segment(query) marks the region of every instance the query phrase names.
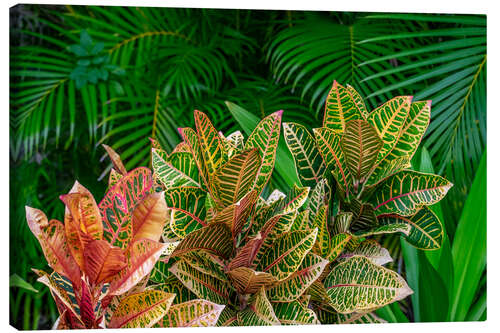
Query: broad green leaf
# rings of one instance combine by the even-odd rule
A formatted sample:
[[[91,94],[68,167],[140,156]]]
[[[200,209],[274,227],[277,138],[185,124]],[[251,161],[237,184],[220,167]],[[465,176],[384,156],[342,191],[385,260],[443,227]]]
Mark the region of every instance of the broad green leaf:
[[[137,204],[145,198],[150,191],[153,183],[150,170],[142,166],[131,171],[125,176],[123,176],[120,180],[111,190],[107,192],[103,200],[99,203],[99,207],[103,222],[103,237],[114,246],[118,246],[124,249],[132,239],[132,225],[131,216],[133,211]]]
[[[249,306],[242,311],[238,312],[237,317],[239,326],[265,326],[280,325],[280,323],[274,312],[274,310],[271,304],[267,298],[264,289],[261,289],[258,293],[254,295]]]
[[[286,303],[272,303],[275,314],[278,319],[282,325],[309,325],[320,324],[313,310],[305,308],[297,301],[294,301]]]
[[[109,293],[111,295],[121,295],[128,291],[138,283],[143,278],[150,273],[160,256],[169,245],[160,243],[147,239],[140,239],[129,245],[129,246],[125,252],[127,263],[126,267],[118,273],[111,283]]]
[[[197,181],[194,180],[189,176],[177,168],[171,163],[165,160],[153,149],[152,152],[152,165],[155,177],[167,190],[174,187],[187,186],[200,186]],[[190,156],[192,156],[188,153],[182,153]],[[184,158],[188,158],[186,155]]]
[[[53,270],[67,277],[78,286],[80,282],[80,268],[71,254],[66,237],[64,226],[60,221],[54,220],[48,221],[46,215],[40,210],[26,206],[26,217],[30,230],[38,240],[42,249],[48,264]]]
[[[223,280],[227,280],[227,275],[226,275],[224,262],[218,257],[204,250],[200,250],[187,253],[181,258],[186,261],[190,266],[194,267],[201,272],[205,274],[210,275],[218,279]]]
[[[206,213],[205,204],[207,193],[198,187],[192,187],[185,186],[175,188],[165,191],[165,199],[169,215],[168,224],[173,233],[181,239],[190,233],[206,225],[205,221],[204,221]]]
[[[261,164],[261,160],[257,147],[234,156],[226,163],[214,173],[213,178],[214,193],[215,193],[219,202],[225,207],[237,202],[245,196],[251,189]]]
[[[88,277],[91,284],[98,284],[104,282],[110,282],[112,278],[126,266],[126,260],[124,252],[121,248],[112,246],[107,242],[103,240],[93,240],[87,244],[83,252],[84,258],[84,269],[85,273]]]
[[[223,258],[229,258],[233,248],[233,244],[231,232],[227,226],[218,222],[217,224],[213,224],[194,231],[188,234],[177,247],[172,254],[172,256],[180,256],[190,252],[202,249],[206,251],[217,255]]]
[[[323,158],[327,167],[332,173],[336,181],[346,194],[348,196],[350,191],[350,187],[352,183],[352,177],[347,164],[344,153],[341,148],[341,134],[329,128],[323,127],[313,129],[319,151]]]
[[[386,157],[387,153],[391,151],[399,139],[408,116],[412,99],[412,96],[400,96],[391,99],[375,109],[371,112],[367,120],[373,127],[383,143],[378,155],[378,161],[382,160]]]
[[[239,130],[232,133],[225,138],[226,151],[228,152],[228,158],[232,157],[235,153],[241,152],[244,148],[244,140],[245,140],[243,135]]]
[[[175,294],[171,294],[156,290],[149,290],[141,293],[131,295],[124,298],[116,310],[115,310],[108,326],[110,328],[149,328],[162,319],[168,312],[174,298],[175,298]]]
[[[235,289],[241,294],[253,294],[257,292],[262,288],[266,289],[276,284],[277,280],[274,276],[268,273],[255,271],[252,269],[245,267],[239,267],[227,272],[228,275]]]
[[[394,214],[381,215],[378,219],[381,225],[402,224],[406,224],[410,225],[410,231],[406,238],[406,240],[416,248],[430,250],[437,249],[441,247],[443,239],[443,228],[437,216],[427,207],[423,206],[416,214],[409,217],[405,217]]]
[[[373,206],[370,204],[366,204],[354,198],[353,197],[347,205],[345,206],[349,207],[349,211],[353,213],[353,218],[349,225],[349,229],[354,232],[357,232],[361,230],[370,230],[378,225],[376,215]]]
[[[174,259],[170,259],[169,257],[164,258],[160,257],[160,258],[156,263],[153,268],[150,274],[149,279],[152,283],[158,283],[163,284],[168,279],[173,276],[172,275],[168,270],[172,265],[175,262]]]
[[[446,194],[452,185],[449,181],[437,175],[427,174],[409,170],[405,170],[394,175],[379,184],[374,194],[370,197],[369,202],[373,205],[377,215],[394,213],[405,216],[409,216],[414,214],[424,205],[431,205],[441,200]]]
[[[290,231],[307,230],[311,230],[313,227],[312,221],[310,221],[310,211],[311,210],[307,209],[298,214],[294,221],[290,230]]]
[[[372,168],[375,163],[380,150],[382,146],[382,142],[374,129],[367,121],[361,120],[351,120],[345,126],[344,133],[340,141],[340,145],[345,157],[346,163],[354,182],[354,190],[357,194],[359,184],[363,184],[368,176]]]
[[[449,316],[449,320],[464,320],[472,304],[481,277],[486,267],[486,216],[487,208],[486,204],[487,176],[486,150],[482,157],[475,177],[457,227],[452,247],[452,253],[454,272],[454,285]],[[468,248],[468,252],[463,250]]]
[[[277,147],[275,167],[276,172],[283,179],[285,184],[294,184],[300,182],[295,171],[293,160],[290,156],[285,142],[280,139]],[[246,110],[230,102],[225,102],[234,119],[237,121],[244,131],[245,135],[250,135],[260,121],[258,117]]]
[[[231,307],[227,306],[225,306],[225,307],[219,316],[219,318],[216,325],[217,327],[230,326],[238,326],[238,321],[237,314],[236,310],[231,309]]]
[[[315,187],[310,191],[310,195],[308,203],[306,208],[310,210],[311,218],[314,220],[319,211],[323,205],[328,204],[330,200],[330,188],[326,179],[322,179],[321,181],[317,183]]]
[[[378,235],[394,233],[401,233],[407,236],[409,235],[411,230],[411,226],[407,223],[389,223],[391,224],[373,226],[372,228],[365,230],[357,231],[355,234],[356,237],[364,237]]]
[[[328,261],[310,252],[305,257],[298,269],[294,272],[286,279],[280,282],[273,287],[267,290],[268,299],[273,302],[290,302],[299,298],[319,277],[328,263]]]
[[[17,287],[30,291],[37,293],[39,291],[36,289],[29,283],[16,274],[12,274],[9,279],[9,287]]]
[[[195,110],[194,112],[194,116],[200,148],[204,163],[209,177],[212,177],[217,170],[227,161],[227,154],[222,139],[207,116],[202,112]]]
[[[290,212],[296,211],[304,205],[308,197],[310,191],[310,187],[298,187],[295,183],[292,187],[288,196],[288,202],[284,205],[283,209],[283,213],[286,214]]]
[[[325,164],[316,146],[314,139],[304,126],[296,123],[283,123],[284,135],[285,141],[293,157],[297,174],[303,186],[314,187],[319,182],[325,171]]]
[[[211,327],[215,326],[219,318],[219,317],[225,306],[200,299],[185,302],[180,304],[172,305],[167,313],[160,322],[160,327]]]
[[[384,163],[387,163],[401,157],[406,156],[411,160],[419,145],[430,121],[430,117],[431,101],[418,101],[411,104],[406,120],[395,143],[392,143],[392,147],[388,150],[384,150],[384,155],[381,154],[378,161],[379,167],[383,167]],[[378,173],[377,169],[374,173]]]
[[[333,85],[327,97],[325,105],[325,110],[323,122],[323,126],[339,132],[343,132],[347,123],[352,120],[357,119],[363,119],[363,115],[366,111],[361,108],[363,107],[359,100],[359,95],[353,95],[352,90],[345,88],[336,81],[334,81]]]
[[[371,173],[364,186],[372,186],[380,182],[404,169],[407,169],[411,167],[410,159],[409,156],[401,156],[395,158],[391,160],[383,160],[375,169],[373,173]]]
[[[368,117],[369,113],[367,109],[363,99],[361,96],[351,85],[347,84],[347,90],[350,94],[354,103],[358,109],[365,119]]]
[[[273,171],[276,157],[276,152],[278,145],[280,136],[281,120],[283,111],[278,111],[262,119],[258,124],[248,138],[245,144],[245,149],[258,148],[262,157],[262,162],[259,168],[252,188],[256,190],[259,196],[262,190],[269,180]]]
[[[379,265],[383,265],[389,262],[392,262],[392,259],[390,255],[388,250],[384,248],[378,243],[374,240],[370,239],[367,239],[360,244],[357,248],[352,251],[348,251],[344,253],[340,256],[340,259],[345,259],[350,258],[356,255],[359,255],[367,258],[371,260],[374,264]]]
[[[283,280],[287,278],[297,270],[306,255],[312,248],[316,240],[318,230],[316,227],[312,232],[301,231],[297,231],[286,233],[281,235],[266,252],[257,265],[257,269],[265,272],[269,272],[279,280]]]
[[[208,300],[218,304],[226,304],[229,300],[231,292],[231,286],[228,280],[221,280],[200,271],[186,262],[185,260],[181,259],[174,264],[169,270],[192,292],[199,298]]]
[[[411,294],[412,290],[408,286],[402,277],[396,273],[381,266],[373,264],[370,259],[360,256],[354,256],[349,259],[335,266],[325,280],[324,285],[330,298],[330,303],[338,313],[347,313],[371,310],[402,299]]]
[[[164,192],[157,192],[150,194],[141,202],[136,206],[132,214],[133,234],[133,241],[144,238],[156,241],[158,241],[161,237],[164,225],[167,219],[167,205],[166,205]]]
[[[338,257],[343,251],[352,239],[352,235],[345,233],[340,233],[332,237],[330,244],[329,250],[325,258],[332,262],[338,258]]]
[[[200,179],[199,170],[195,160],[192,154],[189,150],[189,146],[180,144],[175,148],[178,149],[179,145],[182,147],[186,147],[187,151],[173,151],[169,157],[165,160],[175,168],[185,175],[198,184],[200,183]]]

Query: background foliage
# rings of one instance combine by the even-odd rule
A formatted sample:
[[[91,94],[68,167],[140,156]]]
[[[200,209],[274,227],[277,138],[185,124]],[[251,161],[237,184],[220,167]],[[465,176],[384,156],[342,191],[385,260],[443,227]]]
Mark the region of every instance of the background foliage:
[[[389,321],[481,320],[486,318],[485,180],[486,122],[486,16],[465,15],[397,14],[369,13],[276,11],[21,5],[11,8],[10,190],[10,271],[40,290],[36,293],[11,280],[10,315],[12,325],[25,329],[48,328],[57,312],[46,290],[36,283],[31,267],[44,268],[40,260],[42,253],[25,222],[24,205],[41,208],[51,217],[61,219],[64,205],[55,198],[69,190],[76,178],[99,198],[103,196],[109,164],[99,143],[106,143],[119,152],[128,169],[149,163],[150,137],[155,138],[168,150],[180,142],[177,127],[193,126],[192,109],[199,109],[207,113],[216,127],[225,133],[248,126],[245,122],[284,109],[284,121],[298,122],[310,127],[319,127],[325,98],[333,80],[352,85],[365,97],[369,110],[395,95],[414,95],[414,100],[432,99],[431,123],[423,142],[424,149],[414,158],[413,167],[420,170],[432,169],[455,184],[441,204],[434,208],[446,225],[447,239],[439,253],[426,253],[408,247],[396,237],[383,239],[395,259],[396,269],[404,274],[415,293],[407,302],[387,306],[378,313]],[[225,101],[229,101],[249,111],[246,115],[228,110]],[[290,186],[282,179],[274,176],[269,188]],[[437,297],[433,290],[444,291]]]

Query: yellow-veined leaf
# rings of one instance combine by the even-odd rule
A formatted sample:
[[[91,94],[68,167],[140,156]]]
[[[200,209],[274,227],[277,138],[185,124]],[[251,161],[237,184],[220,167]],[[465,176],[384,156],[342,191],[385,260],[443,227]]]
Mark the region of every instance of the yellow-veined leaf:
[[[320,207],[316,217],[313,223],[314,227],[318,229],[318,235],[315,243],[313,247],[313,252],[321,256],[326,258],[329,252],[331,240],[330,235],[328,228],[328,205],[323,204]]]
[[[268,299],[273,302],[290,302],[299,298],[319,277],[328,263],[328,261],[310,252],[305,257],[298,269],[294,272],[286,279],[278,283],[273,287],[268,289],[267,292]]]
[[[325,164],[316,146],[315,141],[312,136],[304,126],[296,123],[283,123],[284,135],[285,140],[294,160],[296,171],[300,181],[303,186],[314,187],[319,182],[325,171]]]
[[[163,318],[168,312],[175,295],[156,290],[148,290],[143,292],[127,296],[122,300],[116,310],[115,310],[108,326],[110,328],[147,328],[151,327]]]
[[[221,280],[210,275],[204,273],[187,263],[187,260],[181,259],[174,264],[170,269],[170,270],[184,285],[186,287],[198,297],[202,299],[205,299],[218,304],[227,304],[230,298],[232,289],[228,280]]]
[[[262,190],[269,180],[274,168],[276,153],[280,136],[281,121],[283,110],[274,113],[261,120],[254,130],[252,131],[245,144],[245,149],[258,148],[262,157],[262,162],[257,172],[257,176],[254,181],[252,188],[256,190],[259,196]]]
[[[378,185],[375,192],[368,200],[373,206],[377,215],[394,213],[405,216],[414,215],[422,206],[433,204],[441,200],[446,194],[452,185],[449,181],[437,175],[427,174],[409,170],[404,170],[390,177]]]
[[[252,269],[245,267],[239,267],[232,270],[227,273],[235,289],[241,294],[252,294],[258,292],[262,288],[266,289],[271,287],[276,284],[277,280],[274,276],[268,273],[255,271]]]
[[[340,141],[340,145],[344,154],[347,166],[353,179],[354,191],[358,193],[358,185],[364,183],[376,161],[377,157],[382,146],[382,142],[374,129],[367,121],[361,120],[352,120],[347,123],[345,127],[345,131]]]
[[[183,172],[177,168],[169,161],[164,160],[158,153],[154,148],[152,151],[152,165],[154,173],[155,178],[162,184],[165,189],[169,189],[174,187],[185,186],[193,186],[200,187],[199,183]],[[191,156],[191,153],[181,153],[184,154],[184,158],[189,158],[186,156]]]
[[[320,324],[313,310],[304,307],[297,301],[290,302],[272,303],[275,314],[278,319],[282,325],[311,325]]]
[[[238,312],[237,317],[239,326],[263,326],[280,325],[280,323],[274,312],[274,310],[271,304],[267,298],[263,287],[259,292],[252,297],[250,304],[247,308],[242,311]]]
[[[185,128],[179,128],[178,130],[180,134],[190,151],[198,168],[204,188],[208,190],[208,177],[203,155],[197,133],[192,129],[187,127]]]
[[[261,164],[261,159],[257,148],[248,150],[234,156],[213,174],[213,181],[214,193],[216,194],[217,198],[216,202],[218,202],[224,207],[228,206],[237,202],[245,196],[250,190],[256,177]]]
[[[211,178],[214,174],[227,160],[227,154],[222,139],[217,131],[213,126],[208,117],[202,111],[194,110],[194,117],[200,149],[209,178]]]
[[[154,289],[155,290],[159,290],[167,293],[171,293],[176,295],[172,304],[178,304],[192,300],[196,299],[198,297],[187,288],[173,275],[167,278],[161,283],[151,285],[146,288],[146,290]]]
[[[206,251],[217,255],[223,258],[228,259],[233,249],[233,243],[231,233],[229,229],[225,224],[218,223],[216,224],[212,224],[192,232],[187,235],[180,243],[172,254],[172,256],[180,256],[190,252],[202,249]]]
[[[363,119],[363,114],[367,111],[362,109],[362,104],[360,103],[358,94],[353,94],[353,89],[347,89],[341,85],[336,81],[334,81],[333,85],[327,97],[325,105],[325,110],[323,122],[323,126],[343,133],[346,124],[350,121],[356,119]]]
[[[299,231],[289,232],[281,235],[266,252],[258,263],[257,265],[257,269],[264,272],[269,272],[279,280],[283,280],[287,278],[297,270],[306,255],[312,248],[316,240],[318,229],[316,228],[311,231]]]
[[[370,259],[360,256],[354,256],[335,266],[325,280],[324,285],[330,298],[329,304],[338,312],[343,313],[347,313],[365,311],[384,306],[395,301],[401,300],[412,293],[412,291],[402,277],[395,272],[381,266],[374,264]]]
[[[206,211],[205,204],[207,196],[207,192],[198,187],[192,187],[185,186],[175,188],[165,191],[165,199],[168,210],[169,217],[168,218],[169,223],[164,226],[169,228],[176,236],[182,239],[183,238],[190,233],[206,225],[205,221]]]
[[[193,300],[171,306],[167,314],[163,318],[159,325],[162,327],[211,327],[215,326],[221,313],[226,306],[217,304],[201,299]]]
[[[374,263],[378,265],[383,265],[389,262],[392,262],[392,259],[390,255],[388,250],[384,248],[378,243],[374,240],[368,239],[360,243],[358,247],[352,251],[348,251],[344,253],[339,258],[343,260],[349,258],[350,258],[356,255],[360,255],[369,259]]]

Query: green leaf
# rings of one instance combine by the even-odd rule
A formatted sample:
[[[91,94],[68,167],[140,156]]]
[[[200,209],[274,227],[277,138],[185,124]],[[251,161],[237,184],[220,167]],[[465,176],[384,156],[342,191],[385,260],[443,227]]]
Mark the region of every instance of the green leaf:
[[[198,299],[171,306],[168,312],[163,318],[160,323],[162,327],[211,327],[215,326],[221,313],[226,306],[217,304],[202,299]]]
[[[361,120],[351,120],[345,126],[345,131],[341,139],[340,144],[345,157],[345,160],[354,181],[354,186],[355,192],[358,192],[359,185],[364,183],[372,168],[382,147],[382,142],[374,129],[367,121]]]
[[[459,321],[464,320],[472,304],[474,296],[478,289],[479,282],[486,266],[486,186],[487,182],[486,161],[486,150],[483,155],[458,224],[452,247],[452,253],[454,272],[454,285],[450,309],[449,320],[454,321]]]
[[[340,256],[341,259],[346,259],[358,255],[365,257],[371,260],[374,264],[379,265],[383,265],[389,262],[392,262],[392,259],[388,250],[384,248],[378,243],[374,240],[368,239],[360,243],[358,247],[352,251],[347,251]]]
[[[406,223],[410,225],[410,231],[406,238],[407,241],[414,246],[420,249],[425,249],[429,250],[438,249],[441,247],[443,240],[443,227],[437,217],[428,207],[424,206],[414,215],[409,217],[405,217],[394,214],[380,215],[378,218],[379,223],[383,225],[398,224],[404,224]]]
[[[172,254],[172,256],[180,256],[190,252],[202,249],[219,256],[223,258],[229,258],[230,255],[233,249],[233,243],[231,233],[227,226],[218,222],[217,224],[213,224],[191,232],[185,237],[177,247]]]
[[[334,267],[325,280],[324,285],[330,298],[330,303],[339,313],[348,313],[356,311],[365,311],[386,305],[395,301],[401,300],[412,293],[412,291],[401,276],[396,273],[381,266],[375,265],[367,258],[360,256],[354,256],[344,262]]]
[[[286,233],[280,236],[266,252],[257,265],[257,269],[265,272],[269,272],[279,280],[283,280],[287,278],[296,271],[301,264],[307,254],[312,248],[316,240],[318,229],[316,228],[311,232],[297,231]]]
[[[314,187],[321,179],[325,170],[325,165],[313,138],[306,128],[302,125],[294,123],[283,123],[284,135],[285,140],[294,160],[297,174],[303,186]]]
[[[208,117],[202,112],[195,110],[194,116],[195,120],[198,138],[200,144],[200,148],[206,168],[207,172],[210,177],[227,161],[227,154],[222,139],[217,131],[213,126]]]
[[[18,287],[36,293],[38,292],[38,290],[34,288],[31,284],[27,282],[18,275],[16,274],[12,274],[9,279],[9,287]]]
[[[261,160],[257,147],[234,156],[213,174],[213,180],[214,192],[224,207],[228,206],[237,202],[244,197],[251,188],[256,177],[261,164]]]
[[[186,260],[181,259],[174,264],[170,269],[170,270],[184,285],[188,289],[195,294],[198,298],[205,299],[218,304],[225,304],[229,301],[231,290],[232,292],[231,286],[228,280],[221,280],[197,270],[196,268],[188,264]]]
[[[328,263],[328,261],[310,252],[305,257],[298,269],[285,280],[281,281],[271,288],[267,289],[267,296],[270,301],[275,302],[290,302],[298,299],[320,276]]]
[[[278,146],[280,136],[281,120],[283,111],[278,111],[261,120],[250,135],[245,145],[245,149],[258,148],[262,157],[262,162],[257,173],[257,177],[254,182],[253,187],[259,195],[264,187],[266,185],[270,178],[275,165],[276,153]]]
[[[379,184],[374,194],[370,197],[369,201],[374,207],[376,214],[380,215],[385,214],[396,213],[405,216],[414,215],[422,205],[431,205],[441,200],[446,194],[453,184],[438,175],[426,174],[414,171],[406,170],[393,175]]]
[[[333,85],[327,97],[325,107],[325,112],[323,120],[323,127],[329,128],[341,133],[344,131],[346,126],[349,121],[357,119],[363,119],[363,114],[367,111],[363,108],[362,99],[360,104],[360,98],[358,94],[353,95],[352,89],[347,89],[341,85],[336,81],[334,81]]]
[[[262,289],[256,294],[255,294],[250,304],[252,304],[242,311],[238,312],[237,317],[239,326],[264,326],[279,325],[280,323],[274,312],[274,310],[271,304],[267,298],[264,289]]]
[[[253,294],[257,292],[262,288],[266,289],[276,284],[277,280],[274,276],[268,273],[262,272],[257,272],[252,269],[245,267],[239,267],[227,272],[232,284],[239,294],[245,295],[246,294]]]
[[[168,228],[178,237],[183,238],[190,233],[201,228],[206,225],[205,220],[205,208],[206,192],[198,187],[192,187],[184,186],[182,187],[172,188],[166,191],[165,192],[165,199],[167,207],[169,210],[169,218],[167,223],[164,228]]]
[[[320,324],[313,310],[304,307],[297,301],[294,301],[286,303],[272,303],[275,314],[278,319],[282,325],[311,325]]]
[[[175,167],[170,163],[164,160],[158,153],[156,149],[152,149],[152,165],[155,176],[166,189],[182,186],[200,186],[198,183],[183,172]]]

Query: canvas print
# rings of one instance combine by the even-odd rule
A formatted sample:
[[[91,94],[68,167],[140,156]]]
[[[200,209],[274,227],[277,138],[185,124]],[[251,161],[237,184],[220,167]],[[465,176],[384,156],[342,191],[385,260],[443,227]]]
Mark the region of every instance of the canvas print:
[[[10,324],[20,330],[221,326],[369,324],[486,320],[486,15],[362,12],[38,5],[23,4],[10,8]]]

